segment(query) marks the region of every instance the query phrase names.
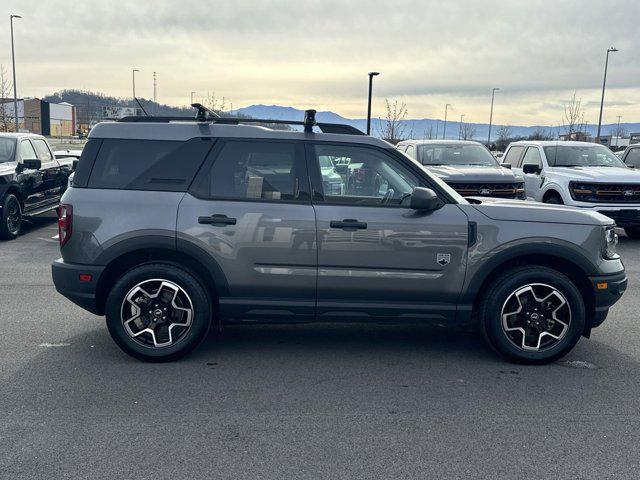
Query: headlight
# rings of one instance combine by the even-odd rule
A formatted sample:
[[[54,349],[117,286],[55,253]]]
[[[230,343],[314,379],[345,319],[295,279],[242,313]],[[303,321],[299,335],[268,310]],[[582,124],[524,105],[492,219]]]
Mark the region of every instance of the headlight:
[[[618,241],[618,236],[615,232],[615,228],[613,226],[604,228],[604,243],[603,250],[602,254],[605,259],[612,259],[617,257],[616,248]]]

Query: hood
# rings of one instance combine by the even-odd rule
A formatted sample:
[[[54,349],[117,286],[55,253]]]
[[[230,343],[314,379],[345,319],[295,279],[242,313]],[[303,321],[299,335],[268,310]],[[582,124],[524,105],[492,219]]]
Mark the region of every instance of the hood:
[[[443,180],[449,182],[513,182],[522,179],[516,175],[509,169],[498,166],[446,165],[433,166],[423,165],[423,167]]]
[[[467,198],[479,212],[494,220],[504,221],[525,222],[555,223],[600,226],[611,225],[615,222],[609,218],[596,212],[584,210],[580,208],[561,205],[555,205],[529,201],[523,201],[481,197],[472,197]]]
[[[553,176],[560,175],[570,180],[599,183],[636,183],[640,184],[640,171],[624,167],[552,167]]]
[[[4,163],[0,163],[0,175],[13,174],[15,173],[17,164],[16,162],[2,162]]]

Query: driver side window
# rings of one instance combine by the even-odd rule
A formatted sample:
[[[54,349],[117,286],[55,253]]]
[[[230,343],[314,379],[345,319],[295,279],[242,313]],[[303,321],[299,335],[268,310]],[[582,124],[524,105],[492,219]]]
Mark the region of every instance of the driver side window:
[[[522,162],[522,166],[529,164],[539,166],[537,167],[542,168],[542,159],[538,148],[534,147],[529,147],[527,150]]]
[[[324,202],[333,204],[395,207],[404,205],[408,206],[409,198],[413,188],[420,185],[420,179],[408,169],[401,165],[399,161],[381,151],[365,147],[318,144],[314,146],[314,157],[320,172]],[[328,167],[327,159],[346,159],[347,168],[337,169],[333,167]]]
[[[32,160],[37,159],[36,153],[30,141],[28,140],[22,140],[20,144],[21,152],[21,156],[22,160]]]

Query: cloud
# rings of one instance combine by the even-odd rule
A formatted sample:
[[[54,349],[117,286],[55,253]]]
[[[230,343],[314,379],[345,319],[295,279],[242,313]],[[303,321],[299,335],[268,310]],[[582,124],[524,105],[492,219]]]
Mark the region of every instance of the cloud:
[[[11,12],[24,15],[16,24],[19,90],[26,95],[40,96],[60,88],[86,88],[123,96],[131,94],[131,67],[140,68],[138,93],[151,97],[151,72],[158,71],[160,99],[169,103],[186,104],[190,91],[214,91],[240,105],[255,103],[279,103],[335,110],[347,116],[360,115],[366,93],[366,72],[375,68],[383,73],[375,80],[376,106],[381,109],[383,96],[405,99],[413,116],[426,117],[440,114],[440,105],[451,102],[471,120],[484,121],[491,87],[500,86],[499,101],[505,121],[548,123],[561,116],[562,102],[575,90],[580,91],[587,109],[598,108],[605,49],[614,43],[621,51],[611,56],[606,105],[624,112],[625,117],[640,116],[640,100],[636,85],[640,74],[640,32],[634,12],[640,13],[637,0],[619,0],[613,6],[599,0],[514,2],[510,0],[388,1],[375,0],[306,2],[294,1],[140,1],[65,1],[5,0]],[[10,48],[0,49],[0,63],[10,66]],[[0,38],[9,39],[7,22],[0,23]]]

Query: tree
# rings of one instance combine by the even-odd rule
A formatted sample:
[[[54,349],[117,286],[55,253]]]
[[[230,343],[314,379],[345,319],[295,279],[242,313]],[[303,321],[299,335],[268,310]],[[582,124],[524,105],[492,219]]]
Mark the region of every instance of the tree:
[[[475,135],[477,128],[471,124],[467,123],[462,123],[460,129],[460,136],[462,140],[472,140]]]
[[[380,137],[394,145],[407,138],[406,133],[406,125],[404,122],[408,114],[407,105],[403,102],[399,103],[397,99],[391,102],[385,97],[386,111],[386,117],[381,119],[381,127],[379,127],[379,131]]]
[[[617,126],[612,129],[611,128],[610,134],[614,137],[623,138],[627,136],[629,132],[628,132],[627,128],[622,125],[615,125]]]
[[[423,139],[431,139],[436,138],[436,134],[434,130],[433,124],[430,123],[428,127],[425,130],[423,134]]]
[[[541,128],[536,128],[533,133],[528,136],[527,139],[530,140],[538,140],[543,141],[548,140],[552,140],[555,138],[551,131],[546,130],[548,129],[543,128],[539,127]]]
[[[511,127],[507,125],[503,125],[498,128],[497,135],[497,139],[495,143],[497,151],[504,151],[510,142],[511,134]]]
[[[576,92],[574,91],[571,100],[564,106],[564,117],[562,118],[562,122],[565,132],[565,134],[570,135],[573,133],[584,131],[585,127],[584,111],[582,110],[580,98],[576,98]]]
[[[14,118],[8,114],[7,107],[11,102],[10,98],[12,86],[9,80],[4,66],[0,64],[0,131],[6,132],[14,130],[15,124]]]

